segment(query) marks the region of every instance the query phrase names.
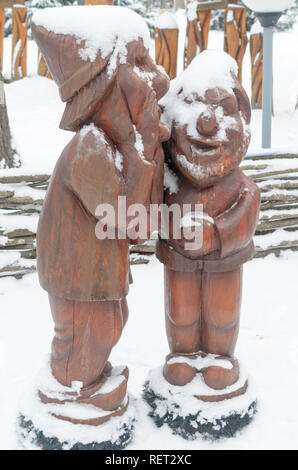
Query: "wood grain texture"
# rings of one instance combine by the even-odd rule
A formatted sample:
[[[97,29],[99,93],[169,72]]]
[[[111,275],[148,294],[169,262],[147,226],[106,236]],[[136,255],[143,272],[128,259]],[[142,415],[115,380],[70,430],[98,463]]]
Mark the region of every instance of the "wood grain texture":
[[[84,4],[87,5],[114,5],[114,0],[85,0]]]
[[[127,369],[117,374],[124,376],[120,383],[110,391],[104,391],[102,387],[111,374],[111,365],[107,362],[110,353],[120,337],[128,316],[126,297],[131,279],[129,264],[130,231],[126,230],[129,219],[124,208],[121,213],[126,220],[124,228],[117,216],[111,225],[114,230],[113,236],[99,237],[101,215],[96,210],[103,204],[110,204],[118,214],[118,196],[124,196],[127,207],[134,203],[144,204],[147,208],[151,203],[163,201],[163,168],[164,158],[161,142],[169,137],[169,129],[164,135],[164,127],[160,120],[158,101],[168,90],[169,80],[156,66],[141,40],[128,43],[126,62],[115,65],[112,76],[108,73],[110,56],[102,57],[99,51],[94,61],[83,60],[78,53],[80,47],[74,35],[61,35],[53,33],[32,23],[32,33],[60,90],[61,99],[66,102],[66,113],[60,127],[75,131],[75,135],[63,151],[54,170],[40,217],[37,233],[37,265],[40,283],[49,294],[51,310],[55,326],[55,335],[52,345],[51,367],[53,375],[60,383],[70,386],[73,381],[83,382],[83,387],[75,398],[77,402],[110,412],[107,419],[125,412],[124,400],[128,375]],[[63,411],[56,416],[62,420],[69,419],[75,424],[101,425],[103,421],[101,417],[86,422],[66,417]],[[143,148],[142,159],[136,146],[136,131],[142,136]],[[73,401],[74,396],[62,396],[62,402]],[[115,164],[117,152],[121,155],[121,166]],[[45,403],[54,402],[50,396],[41,397]],[[86,130],[85,125],[92,124]]]
[[[13,7],[12,12],[12,79],[21,79],[27,75],[27,28],[28,24],[27,15],[27,7]]]
[[[52,76],[49,70],[42,54],[40,50],[38,50],[38,75],[44,76],[48,78],[52,79]]]
[[[201,4],[199,5],[199,9],[202,11],[206,11],[215,10],[224,9],[227,7],[228,3],[233,3],[233,1],[226,0],[216,1],[205,1],[199,0]]]
[[[14,6],[15,5],[20,5],[24,4],[24,0],[18,0],[20,1],[12,0],[0,0],[0,8],[9,8]]]
[[[186,31],[187,39],[187,44],[185,54],[185,66],[188,66],[195,56],[207,48],[208,44],[208,38],[210,27],[211,11],[197,11],[197,19],[187,22],[187,33]]]
[[[253,109],[262,109],[262,88],[263,66],[263,36],[262,32],[257,34],[251,34],[250,39],[251,70],[252,76],[252,94],[251,103]]]
[[[187,212],[194,214],[196,204],[203,208],[204,216],[197,235],[201,235],[200,242],[191,247],[185,242],[194,237],[194,230],[185,233],[177,232],[178,222],[173,216],[169,224],[169,236],[165,238],[161,231],[156,250],[156,256],[164,264],[165,314],[166,329],[170,352],[163,370],[165,379],[173,385],[183,386],[190,382],[196,373],[201,373],[208,387],[215,390],[223,390],[230,385],[236,383],[239,377],[239,367],[234,355],[238,335],[241,303],[242,281],[242,265],[254,256],[254,248],[252,239],[257,226],[260,202],[260,194],[257,185],[243,174],[239,167],[249,145],[249,139],[243,130],[242,119],[249,125],[251,114],[250,104],[246,92],[234,76],[233,90],[228,94],[220,88],[211,88],[204,94],[201,107],[196,118],[197,139],[188,134],[187,126],[181,126],[173,120],[170,140],[164,144],[166,161],[177,184],[176,191],[165,190],[164,204],[169,207],[179,207],[182,215],[185,204],[189,204]],[[228,140],[219,144],[218,138],[222,125],[217,116],[217,110],[225,102],[234,105],[225,107],[225,114],[240,124],[225,129]],[[214,365],[199,369],[200,362],[196,369],[196,357],[216,355]],[[220,396],[212,393],[210,398],[203,396],[202,400],[217,401],[233,397],[224,394]],[[227,371],[220,361],[226,357],[234,366]],[[234,396],[244,393],[246,389],[241,383]],[[210,159],[211,145],[218,149]],[[195,99],[188,98],[187,102],[191,107]],[[181,150],[186,161],[181,164]],[[179,87],[177,97],[185,90]],[[200,170],[194,170],[194,161]],[[174,361],[174,355],[183,357]],[[204,79],[204,70],[200,71]]]
[[[177,63],[178,41],[178,29],[162,29],[156,28],[154,36],[155,38],[155,59],[157,64],[163,66],[166,72],[169,76],[171,80],[175,78],[177,73]]]
[[[5,23],[5,12],[3,8],[0,8],[0,72],[2,71],[3,65],[3,57],[4,49],[3,51],[4,41]]]
[[[238,65],[238,77],[240,82],[242,82],[242,63],[243,59],[246,49],[248,41],[246,29],[246,8],[240,7],[227,7],[225,14],[224,29],[225,34],[224,43],[224,50],[233,57],[236,61]]]

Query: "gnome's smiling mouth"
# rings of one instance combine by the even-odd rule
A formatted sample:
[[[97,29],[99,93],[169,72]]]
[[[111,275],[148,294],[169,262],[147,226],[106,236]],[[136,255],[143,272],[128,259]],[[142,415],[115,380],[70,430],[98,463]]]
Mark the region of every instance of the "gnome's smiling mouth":
[[[221,145],[221,143],[219,142],[215,142],[213,143],[202,141],[195,139],[189,139],[190,147],[191,145],[192,152],[201,154],[206,155],[216,155],[220,149]]]

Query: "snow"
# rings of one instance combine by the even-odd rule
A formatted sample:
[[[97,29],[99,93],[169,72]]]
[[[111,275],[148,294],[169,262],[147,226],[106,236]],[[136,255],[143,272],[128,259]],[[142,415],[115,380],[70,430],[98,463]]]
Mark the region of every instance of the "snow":
[[[164,188],[169,190],[169,193],[170,195],[177,192],[178,190],[178,178],[176,174],[172,171],[166,163],[164,165]]]
[[[104,144],[106,151],[106,156],[110,161],[114,162],[114,164],[119,171],[122,172],[123,166],[123,157],[120,152],[116,149],[114,154],[111,147],[109,143],[108,143],[102,130],[97,128],[92,122],[91,124],[83,126],[80,132],[80,138],[84,138],[90,131],[96,139],[96,144]]]
[[[297,231],[287,231],[281,228],[280,228],[271,233],[267,233],[263,235],[258,235],[256,238],[256,243],[257,247],[264,248],[268,248],[268,246],[279,246],[282,242],[286,241],[291,242],[297,242],[294,244],[297,244],[298,240],[298,236]]]
[[[105,140],[103,131],[97,128],[94,124],[95,123],[91,123],[82,127],[80,131],[80,135],[81,137],[85,137],[90,131],[94,136],[99,138],[99,140],[105,144],[106,142]]]
[[[231,91],[234,84],[234,80],[231,74],[237,75],[238,71],[238,67],[236,61],[230,56],[222,51],[214,50],[210,50],[204,51],[193,59],[191,63],[184,72],[171,82],[171,89],[170,94],[177,92],[181,89],[183,89],[181,95],[185,98],[204,97],[206,90],[218,87]]]
[[[191,1],[187,6],[187,17],[188,21],[193,21],[197,19],[197,13],[198,1],[194,0],[196,1]]]
[[[8,265],[12,264],[16,261],[20,259],[20,253],[12,252],[1,252],[0,255],[0,269],[1,269]]]
[[[254,23],[251,28],[250,33],[251,35],[258,34],[262,34],[263,32],[263,28],[258,20],[256,19]]]
[[[66,387],[61,384],[53,377],[50,367],[50,357],[49,355],[44,359],[44,364],[33,380],[22,395],[19,407],[19,411],[24,415],[27,420],[31,420],[48,437],[55,436],[62,442],[67,441],[70,446],[79,441],[85,444],[90,443],[98,439],[103,441],[110,440],[113,442],[117,441],[121,427],[132,422],[135,414],[134,400],[130,399],[128,409],[124,416],[113,418],[99,428],[94,426],[79,425],[73,426],[69,423],[65,421],[58,421],[52,414],[60,415],[71,418],[84,420],[104,417],[110,414],[110,411],[105,411],[89,404],[80,404],[74,401],[82,388],[82,382],[76,381],[72,383],[72,387]],[[123,375],[118,376],[117,374],[123,372],[123,367],[113,368],[111,376],[99,391],[103,393],[108,393],[118,386],[125,379]],[[65,403],[51,403],[45,404],[41,402],[38,392],[39,391],[54,400],[64,400],[66,394],[69,402]],[[31,448],[30,439],[30,434],[21,440],[24,448]],[[128,397],[124,397],[123,405],[127,404]]]
[[[135,125],[133,125],[133,127],[135,135],[135,141],[134,146],[139,156],[145,164],[151,165],[149,161],[147,160],[146,159],[144,153],[144,147],[142,135],[138,132]]]
[[[226,20],[228,22],[232,22],[234,21],[234,17],[233,10],[228,10],[228,12]]]
[[[12,197],[18,197],[16,198],[22,197],[31,198],[34,200],[39,200],[44,198],[46,192],[45,190],[37,189],[31,187],[27,184],[23,182],[21,183],[16,183],[12,185],[0,183],[0,193],[3,189],[3,191],[10,191],[14,192],[14,196]]]
[[[121,375],[117,376],[114,376],[110,377],[107,381],[96,394],[104,394],[109,393],[114,390],[118,388],[125,380],[125,377]]]
[[[297,449],[298,383],[298,360],[297,273],[298,253],[286,250],[279,259],[272,254],[263,259],[255,259],[245,265],[240,334],[236,354],[249,372],[250,383],[254,383],[258,400],[258,411],[252,423],[233,439],[227,439],[214,443],[201,439],[186,441],[172,434],[168,426],[158,429],[148,415],[149,408],[141,398],[142,388],[150,370],[160,367],[169,351],[164,326],[163,299],[163,266],[154,258],[149,264],[132,266],[133,282],[128,298],[130,316],[122,337],[109,358],[113,364],[127,364],[130,370],[128,389],[136,398],[133,406],[138,418],[134,440],[127,449]],[[21,280],[6,278],[0,279],[0,375],[1,379],[0,400],[0,449],[17,449],[15,423],[20,401],[25,397],[26,389],[33,393],[31,384],[43,364],[45,354],[49,354],[53,328],[47,293],[39,287],[37,274],[28,274]],[[37,47],[33,41],[28,40],[28,78],[4,85],[13,135],[22,159],[22,168],[0,171],[0,175],[46,174],[51,172],[62,150],[74,134],[57,129],[65,106],[60,101],[56,84],[49,79],[36,76],[37,62]],[[274,48],[274,107],[272,149],[261,153],[288,151],[294,153],[298,151],[298,112],[295,108],[298,92],[298,61],[293,59],[296,55],[298,31],[297,25],[293,32],[275,33]],[[1,226],[13,229],[24,225],[27,220],[29,230],[36,231],[37,217],[1,215]],[[261,130],[261,111],[254,110],[252,116],[252,138],[249,154],[260,154]],[[281,229],[275,233],[256,237],[259,245],[266,236],[272,244],[291,237],[296,238],[295,232],[286,232]],[[11,38],[5,38],[4,43],[4,77],[10,77]],[[243,65],[243,83],[249,95],[251,85],[249,47]],[[210,32],[209,48],[223,50],[223,32]],[[293,159],[275,160],[266,160],[272,169],[293,167]],[[19,259],[19,253],[1,253],[0,266]],[[75,427],[75,431],[94,441],[90,428]],[[178,10],[177,17],[179,27],[185,26],[185,17]],[[64,422],[58,431],[70,433],[69,423]],[[181,51],[185,30],[180,30],[179,49]],[[180,53],[177,69],[181,72],[183,59]],[[28,399],[35,411],[39,401]],[[39,408],[41,422],[48,417],[42,416],[43,408]],[[35,260],[21,260],[32,264]],[[52,427],[57,432],[55,420]],[[154,46],[150,51],[154,56]]]
[[[177,29],[178,27],[177,21],[176,19],[176,15],[169,12],[165,12],[163,13],[157,17],[156,22],[156,28],[163,29]]]
[[[225,369],[231,370],[233,366],[229,360],[218,359],[218,356],[209,353],[206,357],[200,355],[194,359],[191,355],[189,356],[176,356],[168,360],[167,363],[171,365],[177,363],[185,363],[191,366],[196,368],[197,370],[201,370],[201,369],[215,366],[219,366]],[[209,394],[213,394],[214,390],[212,388],[212,392]]]
[[[234,79],[232,74],[237,74],[237,64],[229,55],[222,51],[209,50],[203,52],[193,59],[193,60],[186,70],[172,82],[168,92],[161,100],[161,104],[163,108],[163,119],[171,126],[173,122],[182,126],[187,125],[187,135],[196,138],[201,138],[197,128],[197,120],[200,115],[205,115],[210,113],[209,107],[204,103],[195,99],[199,97],[204,98],[207,90],[217,87],[224,89],[233,94]],[[211,139],[214,141],[219,141],[223,142],[227,140],[226,130],[238,126],[235,117],[225,115],[223,108],[217,105],[215,112],[219,126],[218,133]],[[182,154],[181,158],[186,166],[190,167],[191,164],[184,159]],[[213,149],[209,152],[205,152],[205,155],[213,155],[216,149]],[[249,132],[249,129],[245,125],[245,131]]]
[[[154,72],[147,72],[140,69],[139,67],[135,66],[133,70],[140,78],[145,79],[146,79],[151,87],[152,87],[152,80],[156,77],[156,73]],[[165,73],[164,69],[163,72],[164,73]]]
[[[146,380],[149,370],[161,366],[168,351],[165,333],[163,307],[163,267],[156,259],[147,265],[132,266],[134,281],[128,297],[130,316],[122,336],[111,357],[112,364],[126,363],[131,370],[127,390],[135,396],[138,419],[134,441],[127,449],[297,449],[297,424],[298,406],[296,398],[298,391],[298,376],[294,372],[298,366],[297,270],[298,254],[291,252],[284,254],[282,258],[268,257],[264,260],[253,260],[244,267],[244,286],[240,334],[236,354],[249,372],[250,383],[254,385],[258,399],[258,412],[251,424],[234,439],[213,443],[200,439],[192,442],[173,435],[167,426],[159,430],[148,416],[149,407],[141,400],[142,385]],[[17,447],[14,429],[19,400],[34,379],[44,360],[44,355],[50,351],[50,344],[53,334],[53,327],[47,295],[39,286],[36,274],[29,274],[19,281],[9,277],[0,281],[1,316],[0,339],[0,373],[2,385],[0,393],[0,412],[1,416],[0,437],[0,449],[12,449]],[[148,294],[148,284],[154,295]]]
[[[144,159],[144,149],[143,140],[141,135],[137,130],[135,125],[133,125],[133,127],[135,134],[135,148],[139,154],[142,159]]]
[[[11,128],[14,140],[17,144],[17,149],[21,157],[22,165],[22,169],[17,169],[18,174],[24,174],[27,169],[30,172],[44,174],[52,172],[56,162],[63,149],[73,136],[73,134],[59,129],[59,123],[64,110],[64,106],[59,97],[58,93],[58,89],[55,83],[47,78],[37,76],[33,76],[14,82],[9,85],[5,86],[6,97]],[[9,173],[16,173],[16,168]]]
[[[189,415],[196,415],[200,409],[200,414],[197,419],[200,422],[207,420],[212,422],[219,418],[232,414],[236,411],[241,412],[248,410],[249,406],[256,400],[256,394],[253,386],[249,385],[247,392],[243,395],[230,400],[224,400],[217,403],[205,402],[197,399],[195,395],[204,396],[217,395],[219,396],[223,394],[222,390],[213,390],[206,385],[200,374],[197,374],[191,382],[182,387],[180,386],[171,385],[163,378],[162,367],[151,370],[148,376],[149,386],[157,395],[167,399],[167,405],[162,401],[162,408],[155,413],[162,417],[166,411],[175,411],[177,404],[179,408],[178,412],[180,416],[185,417]],[[247,376],[240,364],[240,376],[237,382],[232,385],[225,388],[224,393],[232,393],[244,386],[247,380]]]
[[[262,0],[262,2],[259,1],[261,0],[245,0],[244,2],[248,8],[249,8],[254,11],[259,12],[280,12],[292,6],[294,2],[294,0],[280,0],[277,2],[272,2],[272,0]]]
[[[34,233],[36,233],[38,221],[38,214],[33,214],[29,216],[23,215],[9,215],[1,214],[0,226],[5,228],[4,235],[14,230],[19,228],[26,229]]]
[[[43,432],[46,437],[57,437],[62,442],[67,442],[63,449],[66,450],[78,442],[85,444],[100,441],[109,441],[116,442],[121,433],[121,429],[125,424],[129,425],[133,422],[135,411],[133,400],[130,400],[127,412],[122,416],[113,418],[99,427],[79,424],[75,425],[63,420],[58,420],[51,413],[58,415],[62,412],[65,417],[70,417],[78,419],[89,419],[103,417],[111,413],[102,411],[92,405],[73,403],[68,403],[61,405],[52,403],[46,405],[41,402],[36,389],[31,383],[20,402],[20,412],[27,418],[33,421],[34,425]],[[26,432],[24,437],[19,436],[21,445],[27,450],[34,449],[30,441],[32,437],[32,430],[28,435]]]
[[[209,171],[198,163],[192,163],[188,161],[184,155],[180,154],[178,154],[176,158],[183,167],[192,175],[196,178],[200,178],[202,176],[207,176],[209,175]]]
[[[122,172],[123,168],[123,157],[121,153],[117,150],[116,149],[115,161],[115,165],[117,169],[121,172]]]
[[[33,17],[33,22],[37,25],[57,34],[67,34],[75,36],[78,44],[84,41],[84,45],[79,50],[79,54],[83,60],[89,60],[93,63],[99,50],[103,58],[107,57],[116,47],[121,63],[125,62],[126,52],[126,44],[139,39],[143,39],[145,47],[149,49],[150,41],[149,32],[145,22],[139,15],[132,10],[117,6],[100,6],[71,6],[55,8],[48,8],[37,11]]]

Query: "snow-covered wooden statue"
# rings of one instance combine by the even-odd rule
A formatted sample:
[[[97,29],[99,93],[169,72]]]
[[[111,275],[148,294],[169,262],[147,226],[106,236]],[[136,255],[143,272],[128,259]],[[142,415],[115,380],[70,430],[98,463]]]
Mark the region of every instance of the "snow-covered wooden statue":
[[[238,336],[241,299],[243,264],[254,256],[254,245],[252,239],[257,225],[260,199],[258,187],[238,168],[250,143],[250,131],[249,127],[251,112],[249,100],[237,77],[237,64],[229,55],[219,51],[205,51],[195,58],[181,76],[172,81],[169,92],[161,101],[164,119],[171,127],[171,139],[164,144],[166,161],[165,184],[165,204],[174,209],[176,204],[184,215],[176,224],[181,230],[181,237],[177,237],[174,215],[170,220],[169,239],[163,239],[161,234],[157,247],[157,257],[164,264],[166,329],[170,351],[163,368],[151,372],[146,387],[145,396],[154,409],[153,414],[158,423],[166,422],[185,437],[192,437],[198,433],[206,433],[214,436],[231,435],[250,420],[255,408],[255,400],[246,376],[233,354]],[[202,234],[194,243],[189,243],[196,229]]]
[[[162,201],[163,153],[161,142],[170,137],[168,126],[161,124],[158,101],[168,90],[169,79],[156,67],[148,52],[150,37],[146,24],[141,17],[129,9],[113,6],[80,6],[44,9],[33,16],[32,33],[59,88],[60,95],[66,106],[60,125],[62,129],[74,131],[75,135],[64,150],[56,165],[40,217],[37,236],[37,259],[40,284],[48,293],[55,329],[51,356],[47,370],[42,373],[34,399],[29,398],[21,408],[21,425],[24,442],[29,440],[43,448],[122,448],[131,440],[133,408],[127,395],[128,367],[112,367],[108,360],[111,351],[119,339],[128,317],[127,296],[130,281],[129,258],[129,236],[121,231],[103,240],[98,235],[98,208],[107,204],[117,212],[118,196],[126,197],[126,204],[139,203],[149,207],[149,203]]]

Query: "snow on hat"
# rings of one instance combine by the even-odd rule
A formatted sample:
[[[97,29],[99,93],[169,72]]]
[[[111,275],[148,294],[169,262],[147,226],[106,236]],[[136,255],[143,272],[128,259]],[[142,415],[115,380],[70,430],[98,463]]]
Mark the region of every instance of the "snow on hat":
[[[182,125],[187,124],[190,132],[194,135],[196,134],[197,104],[189,105],[187,99],[191,102],[197,98],[204,98],[206,91],[210,89],[219,88],[227,90],[230,94],[234,93],[238,101],[239,107],[246,124],[249,124],[251,117],[251,109],[249,99],[244,89],[237,78],[238,70],[238,66],[235,60],[229,55],[223,51],[215,50],[205,50],[194,58],[188,67],[183,72],[180,76],[171,81],[170,88],[167,94],[159,101],[164,111],[163,118],[170,126],[174,121]]]
[[[57,8],[45,8],[34,14],[32,21],[32,34],[45,59],[51,73],[59,88],[62,101],[68,101],[82,88],[87,84],[107,66],[107,74],[111,77],[118,63],[125,63],[126,55],[126,44],[135,40],[142,39],[145,47],[149,49],[150,36],[145,22],[138,14],[127,8],[115,6],[70,6]]]
[[[175,93],[180,89],[183,89],[183,98],[193,98],[199,96],[204,97],[206,90],[217,87],[226,89],[232,92],[235,82],[235,78],[238,72],[238,66],[235,60],[225,52],[217,50],[205,50],[194,58],[190,64],[181,75],[171,82],[171,91]]]

